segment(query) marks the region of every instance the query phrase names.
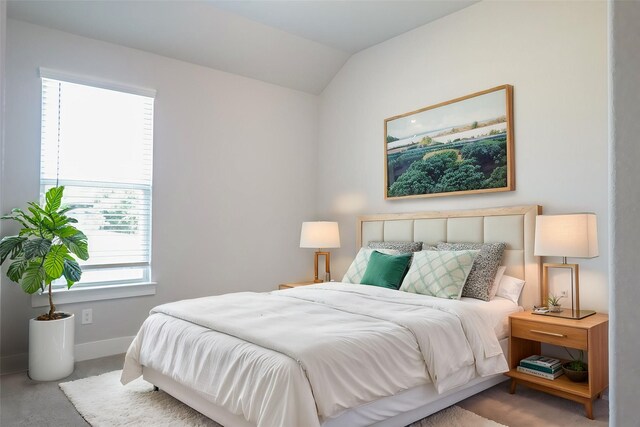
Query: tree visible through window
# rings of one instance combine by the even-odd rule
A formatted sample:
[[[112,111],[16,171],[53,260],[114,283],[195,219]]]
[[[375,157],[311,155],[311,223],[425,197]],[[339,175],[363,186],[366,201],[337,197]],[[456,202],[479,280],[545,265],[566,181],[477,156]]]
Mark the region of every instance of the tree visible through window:
[[[82,264],[83,274],[80,285],[113,284],[145,282],[150,280],[151,243],[151,207],[154,94],[148,91],[107,89],[108,85],[98,84],[93,85],[81,84],[74,77],[68,78],[42,70],[42,113],[41,190],[42,194],[56,184],[65,186],[64,203],[74,208],[69,214],[78,220],[89,241],[91,258]]]

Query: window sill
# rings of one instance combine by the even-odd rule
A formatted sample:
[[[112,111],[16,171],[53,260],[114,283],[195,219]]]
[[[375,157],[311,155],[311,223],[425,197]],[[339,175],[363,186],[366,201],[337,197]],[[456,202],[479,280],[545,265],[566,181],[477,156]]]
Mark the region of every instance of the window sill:
[[[147,283],[126,284],[118,285],[70,288],[70,290],[64,289],[58,289],[53,291],[54,304],[58,305],[82,302],[115,299],[141,296],[156,295],[156,282],[145,282]],[[36,294],[32,295],[31,302],[32,307],[43,307],[49,305],[48,294]]]

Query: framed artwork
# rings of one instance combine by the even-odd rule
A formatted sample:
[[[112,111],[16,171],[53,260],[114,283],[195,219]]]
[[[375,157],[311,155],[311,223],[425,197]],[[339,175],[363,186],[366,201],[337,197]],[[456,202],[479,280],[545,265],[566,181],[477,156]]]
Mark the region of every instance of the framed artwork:
[[[393,199],[444,196],[515,190],[513,124],[513,86],[504,85],[386,119],[385,124],[385,199]]]

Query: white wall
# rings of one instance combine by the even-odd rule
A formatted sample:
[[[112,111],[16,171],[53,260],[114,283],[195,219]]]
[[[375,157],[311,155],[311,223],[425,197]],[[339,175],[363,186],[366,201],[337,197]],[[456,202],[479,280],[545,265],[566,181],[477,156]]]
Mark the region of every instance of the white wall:
[[[355,214],[368,213],[473,208],[527,204],[542,204],[546,213],[594,211],[598,215],[600,258],[579,261],[581,269],[581,307],[608,312],[607,265],[608,261],[607,168],[607,4],[600,2],[485,2],[477,4],[359,53],[352,57],[321,95],[318,192],[320,212],[340,220],[343,247],[333,258],[336,278],[344,272],[355,252]],[[514,85],[516,192],[393,201],[384,201],[383,148],[383,122],[385,118],[503,84]]]
[[[76,343],[134,335],[151,307],[166,301],[243,290],[274,290],[279,282],[307,278],[312,270],[312,253],[298,248],[300,223],[304,220],[314,219],[317,130],[317,97],[277,86],[119,46],[51,30],[9,19],[7,53],[7,99],[5,165],[2,177],[3,204],[7,209],[39,198],[40,103],[39,66],[158,90],[155,106],[153,215],[153,278],[158,284],[156,296],[76,304],[58,307],[78,314],[82,308],[94,308],[93,325],[76,325]],[[30,300],[18,286],[2,278],[2,356],[27,352],[28,319],[43,310],[32,309]]]
[[[610,190],[612,239],[611,244],[611,306],[610,375],[612,403],[610,418],[611,426],[625,426],[637,423],[640,410],[638,406],[637,387],[640,382],[640,371],[638,367],[638,355],[640,351],[640,342],[638,338],[640,287],[638,283],[638,255],[640,251],[640,194],[638,190],[639,178],[638,166],[640,162],[640,114],[638,76],[640,65],[640,2],[612,1],[609,8],[610,72],[610,165],[612,173]]]

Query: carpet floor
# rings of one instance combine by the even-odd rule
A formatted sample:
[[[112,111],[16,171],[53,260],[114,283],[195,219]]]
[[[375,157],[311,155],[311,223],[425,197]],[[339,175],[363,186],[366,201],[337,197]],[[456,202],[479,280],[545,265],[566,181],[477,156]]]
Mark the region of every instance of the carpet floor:
[[[568,426],[603,427],[608,426],[609,413],[607,400],[596,400],[594,406],[595,421],[585,418],[582,405],[534,390],[519,386],[515,395],[508,394],[508,381],[458,403],[458,406],[486,418],[510,427],[563,427]],[[4,427],[23,426],[46,426],[87,427],[88,423],[84,420],[60,388],[57,382],[32,382],[24,372],[0,376],[0,425]],[[124,354],[76,363],[76,368],[73,374],[62,381],[71,381],[98,375],[123,368]]]
[[[61,388],[85,420],[94,427],[154,426],[159,427],[179,426],[184,427],[221,427],[221,426],[162,391],[154,391],[152,385],[140,378],[124,387],[119,382],[121,371],[117,370],[100,375],[59,384]],[[455,405],[411,425],[410,427],[506,427]]]

